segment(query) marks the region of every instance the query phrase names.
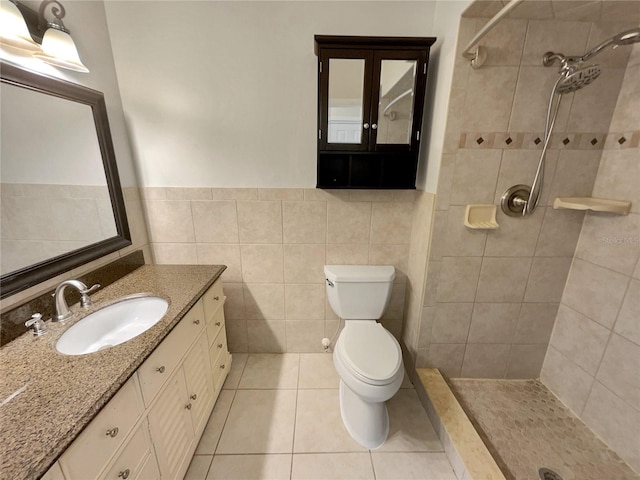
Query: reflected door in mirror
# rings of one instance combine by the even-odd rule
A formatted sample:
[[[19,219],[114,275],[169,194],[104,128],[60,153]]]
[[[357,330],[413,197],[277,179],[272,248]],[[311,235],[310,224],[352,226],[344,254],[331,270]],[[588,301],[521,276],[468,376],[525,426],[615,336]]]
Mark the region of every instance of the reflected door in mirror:
[[[360,144],[362,140],[362,135],[364,107],[364,93],[365,59],[358,59],[332,58],[329,62],[329,94],[328,117],[328,143],[337,143]]]
[[[413,125],[413,109],[415,93],[417,60],[397,60],[381,59],[381,67],[378,106],[378,115],[376,139],[376,144],[410,144]]]

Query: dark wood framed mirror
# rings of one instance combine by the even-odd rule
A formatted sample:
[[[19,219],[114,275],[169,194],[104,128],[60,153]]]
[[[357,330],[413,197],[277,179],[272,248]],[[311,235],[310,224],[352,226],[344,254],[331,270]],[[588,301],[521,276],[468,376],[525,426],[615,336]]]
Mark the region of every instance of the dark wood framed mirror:
[[[3,238],[3,246],[17,245],[14,251],[43,245],[43,238],[56,238],[56,250],[45,246],[32,264],[27,260],[11,264],[11,254],[3,251],[4,260],[0,282],[0,298],[7,297],[55,276],[130,245],[131,238],[108,119],[104,95],[100,92],[87,87],[33,72],[2,62],[0,66],[1,85],[3,94],[2,117],[2,155],[3,161],[2,188],[2,216]],[[63,111],[70,109],[80,111],[78,124],[57,115],[58,106]],[[35,211],[40,218],[53,217],[54,226],[49,223],[42,226],[32,223],[29,214]],[[88,137],[93,151],[91,155],[78,146],[80,133]],[[66,169],[73,180],[73,188],[60,185],[44,185],[65,183],[58,174]],[[70,192],[69,198],[55,199],[48,192],[63,189]],[[34,203],[23,193],[23,188],[39,195]],[[29,181],[20,183],[11,178],[22,178],[24,171],[30,172]],[[93,199],[83,199],[83,192],[101,192]],[[83,185],[79,171],[93,177]],[[31,126],[32,119],[44,118],[41,126]],[[76,206],[85,203],[92,206],[90,210],[84,211]],[[89,231],[90,225],[101,225],[99,233]],[[11,218],[17,219],[18,227],[11,224]],[[61,131],[65,133],[65,138],[58,138]],[[33,232],[37,232],[40,237],[36,241]],[[5,167],[5,160],[14,162]],[[12,189],[18,193],[11,198]],[[29,105],[22,106],[25,98]],[[10,110],[13,101],[15,109]]]

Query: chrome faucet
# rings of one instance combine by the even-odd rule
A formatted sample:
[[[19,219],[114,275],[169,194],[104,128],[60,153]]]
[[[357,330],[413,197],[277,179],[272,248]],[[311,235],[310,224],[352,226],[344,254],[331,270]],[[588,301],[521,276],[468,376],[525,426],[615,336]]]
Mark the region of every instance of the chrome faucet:
[[[61,321],[70,317],[72,314],[64,297],[64,292],[67,286],[71,286],[78,290],[81,295],[80,305],[84,308],[91,306],[93,304],[88,294],[99,288],[100,284],[96,284],[89,288],[82,282],[78,280],[65,280],[57,286],[54,295],[56,313],[52,321]]]

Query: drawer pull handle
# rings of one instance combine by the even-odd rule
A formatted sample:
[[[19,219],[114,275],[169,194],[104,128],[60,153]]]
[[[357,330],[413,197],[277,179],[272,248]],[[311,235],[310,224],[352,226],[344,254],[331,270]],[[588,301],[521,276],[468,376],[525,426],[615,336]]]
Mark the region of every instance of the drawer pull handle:
[[[115,428],[109,429],[106,432],[106,436],[108,436],[112,438],[114,438],[118,435],[119,431],[118,427],[113,427]]]
[[[162,367],[156,368],[156,371],[160,373],[161,373],[161,374],[165,372],[165,366],[160,366]]]
[[[222,342],[221,344],[218,344],[217,346],[218,348],[222,348],[223,346]]]
[[[225,369],[226,365],[225,367],[225,364],[221,364],[219,368],[221,369]]]
[[[217,326],[220,326],[221,324],[221,322],[217,321],[219,322],[215,322],[216,327]]]
[[[191,410],[192,406],[192,404],[190,403],[185,406],[185,407],[187,410]]]
[[[196,395],[195,393],[190,396],[190,397],[192,400],[196,400],[197,398],[197,393]]]
[[[199,325],[200,324],[200,320],[198,319],[197,319],[192,322],[196,325]]]
[[[129,477],[130,473],[130,469],[125,469],[127,470],[121,471],[118,475],[118,477],[121,478],[125,480]]]
[[[216,297],[213,297],[215,301],[219,301],[219,296],[214,296]]]

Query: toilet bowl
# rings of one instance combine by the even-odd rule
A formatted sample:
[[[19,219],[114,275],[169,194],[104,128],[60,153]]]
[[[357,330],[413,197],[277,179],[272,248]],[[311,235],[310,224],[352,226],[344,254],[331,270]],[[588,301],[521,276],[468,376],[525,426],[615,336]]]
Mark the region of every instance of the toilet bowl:
[[[395,273],[392,266],[333,266],[325,266],[329,302],[335,312],[346,322],[334,348],[333,361],[340,378],[340,409],[344,425],[351,436],[360,444],[369,449],[379,448],[386,440],[389,430],[389,420],[385,402],[394,396],[400,388],[404,375],[401,348],[394,336],[375,320],[381,317],[388,303]]]

